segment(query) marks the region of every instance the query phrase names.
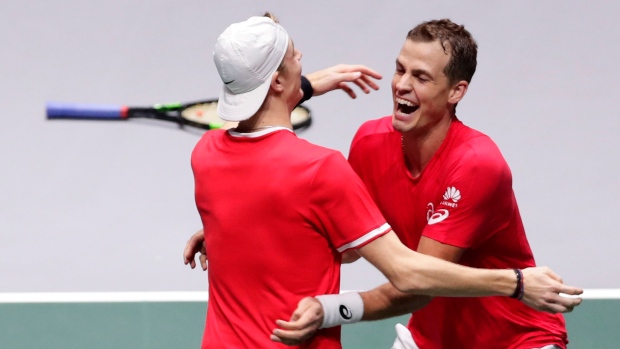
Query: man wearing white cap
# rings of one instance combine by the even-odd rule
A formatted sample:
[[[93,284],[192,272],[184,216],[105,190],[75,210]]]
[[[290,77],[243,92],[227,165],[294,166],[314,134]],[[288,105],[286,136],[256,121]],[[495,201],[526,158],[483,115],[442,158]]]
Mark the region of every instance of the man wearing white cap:
[[[290,114],[302,97],[300,52],[295,49],[285,30],[268,17],[252,17],[246,21],[229,26],[219,37],[214,50],[214,61],[224,84],[218,106],[218,113],[223,120],[240,122],[235,129],[208,131],[197,144],[192,154],[196,202],[205,229],[204,244],[209,257],[209,301],[202,348],[276,348],[282,346],[271,333],[276,326],[275,319],[287,318],[303,297],[317,295],[325,310],[322,327],[313,338],[298,348],[340,348],[340,327],[336,325],[359,321],[363,312],[363,303],[358,293],[339,294],[341,254],[353,248],[375,266],[401,291],[419,294],[451,296],[510,296],[516,289],[524,292],[524,303],[543,310],[553,302],[559,302],[571,309],[580,301],[560,299],[557,293],[579,294],[582,290],[562,285],[558,277],[546,268],[523,269],[527,282],[517,279],[513,270],[489,270],[468,268],[416,253],[402,245],[373,202],[363,184],[340,153],[299,139],[292,131]]]

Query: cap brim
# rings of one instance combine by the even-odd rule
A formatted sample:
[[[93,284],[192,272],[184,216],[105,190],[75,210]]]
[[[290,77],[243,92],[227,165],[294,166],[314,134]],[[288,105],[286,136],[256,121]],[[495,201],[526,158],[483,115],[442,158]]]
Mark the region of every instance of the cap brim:
[[[219,117],[226,121],[238,122],[248,119],[256,113],[262,105],[267,95],[271,83],[271,79],[267,79],[266,81],[251,91],[245,93],[237,94],[232,93],[224,84],[222,87],[218,101],[217,112]]]

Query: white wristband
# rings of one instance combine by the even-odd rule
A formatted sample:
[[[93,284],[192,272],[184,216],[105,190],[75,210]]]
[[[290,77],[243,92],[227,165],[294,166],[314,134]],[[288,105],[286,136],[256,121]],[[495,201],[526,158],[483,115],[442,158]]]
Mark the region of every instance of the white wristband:
[[[361,321],[364,310],[364,303],[359,293],[355,292],[346,292],[348,293],[326,295],[322,295],[314,297],[323,305],[324,317],[323,322],[320,328],[327,328],[347,324],[355,323]]]

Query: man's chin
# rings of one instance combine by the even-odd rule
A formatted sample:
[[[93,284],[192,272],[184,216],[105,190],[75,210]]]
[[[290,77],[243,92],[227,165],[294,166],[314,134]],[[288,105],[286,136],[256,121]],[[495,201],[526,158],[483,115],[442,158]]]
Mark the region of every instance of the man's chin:
[[[395,130],[399,132],[403,132],[407,131],[407,122],[398,117],[394,114],[392,116],[392,125]]]

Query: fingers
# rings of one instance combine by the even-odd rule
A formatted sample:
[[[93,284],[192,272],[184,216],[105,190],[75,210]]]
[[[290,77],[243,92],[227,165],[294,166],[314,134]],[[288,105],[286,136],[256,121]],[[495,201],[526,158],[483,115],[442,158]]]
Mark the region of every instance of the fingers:
[[[298,345],[302,343],[313,335],[314,331],[307,330],[293,331],[289,331],[277,329],[270,335],[271,341],[278,342],[289,345]]]
[[[353,99],[357,98],[355,93],[346,83],[342,82],[338,84],[338,88],[342,90],[346,93]]]
[[[208,267],[207,258],[206,254],[202,254],[202,251],[199,257],[200,263],[203,271],[206,271]],[[194,264],[195,266],[195,263]]]
[[[370,76],[359,71],[351,73],[343,73],[339,79],[343,81],[340,83],[342,86],[342,82],[352,82],[358,86],[363,92],[367,94],[371,92],[371,89],[378,90],[379,86],[375,82]]]
[[[274,329],[270,338],[274,341],[283,343],[289,345],[297,345],[301,343],[312,336],[321,325],[311,316],[307,313],[304,313],[296,320],[291,321],[277,320],[276,323],[280,328]]]
[[[374,70],[366,66],[362,65],[340,65],[334,68],[336,69],[340,69],[340,71],[345,72],[359,72],[366,76],[369,76],[375,79],[382,79],[382,75]]]
[[[314,96],[319,96],[335,89],[342,89],[352,98],[356,98],[356,95],[348,84],[353,83],[359,87],[365,93],[370,93],[372,89],[377,90],[379,87],[374,80],[383,78],[379,73],[363,65],[348,65],[342,64],[305,75],[310,82],[314,90]]]
[[[195,253],[193,250],[192,240],[189,240],[187,243],[183,253],[184,264],[187,265],[189,264],[192,269],[196,268],[195,267],[195,261],[194,259]]]
[[[196,267],[195,257],[196,253],[201,252],[200,260],[203,270],[206,270],[206,252],[204,244],[204,231],[201,229],[192,236],[187,242],[183,252],[184,264],[187,265],[189,264],[192,270]]]
[[[574,297],[582,294],[583,290],[576,287],[564,285],[562,278],[547,267],[539,267],[535,268],[528,268],[523,270],[526,293],[522,301],[529,306],[540,311],[555,313],[564,313],[571,312],[577,306],[581,304],[582,299],[578,297]]]
[[[371,93],[370,88],[371,88],[378,91],[379,87],[375,82],[374,80],[370,79],[368,75],[363,75],[358,79],[353,82],[358,85],[366,94]]]
[[[581,304],[582,300],[581,298],[569,298],[556,295],[553,299],[546,303],[543,310],[552,313],[565,313],[572,312],[575,307]]]
[[[272,341],[283,343],[289,345],[297,345],[301,343],[312,336],[321,325],[323,320],[323,316],[322,307],[318,301],[310,296],[300,301],[297,308],[291,317],[291,321],[277,320],[276,324],[279,328],[274,329],[270,337]]]
[[[564,285],[562,285],[559,292],[567,295],[572,295],[574,296],[583,294],[583,289],[575,287]]]
[[[558,313],[566,313],[572,311],[572,308],[568,309],[565,307],[559,304],[558,304],[548,303],[550,304],[546,304],[545,309],[544,307],[543,311],[555,314]]]
[[[195,267],[195,262],[192,254],[188,254],[188,248],[187,245],[183,253],[183,260],[185,265],[190,265],[192,269]]]
[[[557,298],[557,304],[558,304],[564,307],[570,311],[572,311],[574,307],[578,306],[582,303],[582,299],[580,298],[571,298],[559,296]]]

